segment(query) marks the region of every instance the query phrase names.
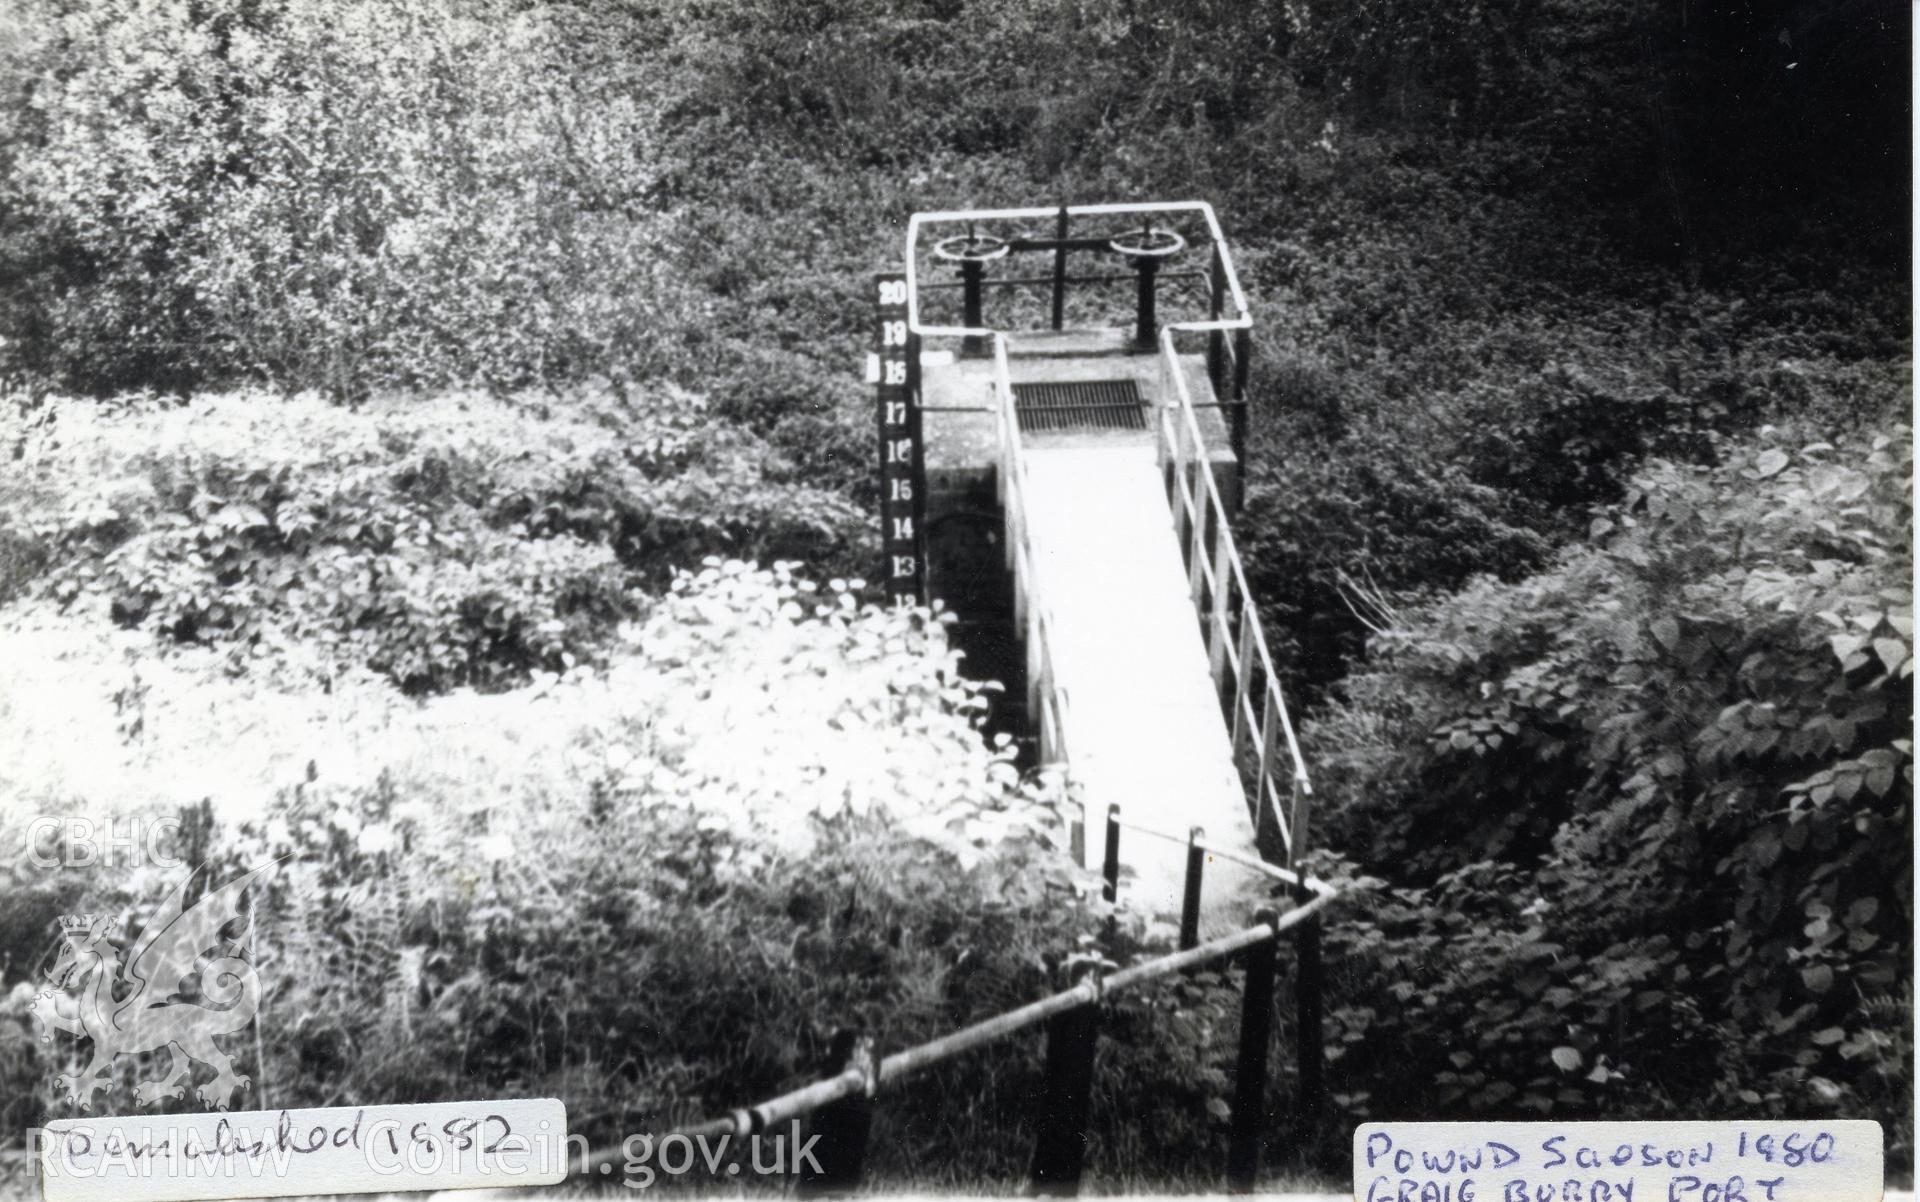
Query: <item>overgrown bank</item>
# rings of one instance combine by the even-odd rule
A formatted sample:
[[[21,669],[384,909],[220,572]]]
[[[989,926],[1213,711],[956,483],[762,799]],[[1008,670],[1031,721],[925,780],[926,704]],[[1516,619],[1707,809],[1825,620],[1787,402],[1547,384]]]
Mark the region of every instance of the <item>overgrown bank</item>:
[[[1890,1158],[1910,1156],[1912,1025],[1912,437],[1902,427],[1825,442],[1785,429],[1756,444],[1725,446],[1711,471],[1655,461],[1636,475],[1632,495],[1543,571],[1510,585],[1484,577],[1454,595],[1378,610],[1367,663],[1308,727],[1307,740],[1334,797],[1329,844],[1393,866],[1395,885],[1365,919],[1334,931],[1353,990],[1334,1022],[1353,1038],[1336,1070],[1372,1111],[1587,1115],[1871,1113],[1886,1124]]]
[[[364,671],[340,683],[353,707],[331,723],[263,723],[253,737],[280,745],[266,776],[195,807],[160,850],[225,878],[280,858],[255,915],[250,955],[264,986],[258,1035],[232,1049],[260,1107],[449,1100],[483,1094],[563,1097],[572,1129],[603,1151],[798,1085],[822,1073],[834,1033],[855,1027],[898,1049],[1011,1008],[1060,984],[1070,956],[1129,957],[1168,938],[1105,906],[1066,854],[1063,802],[1055,782],[1027,780],[978,734],[981,688],[958,677],[937,622],[860,603],[842,580],[821,587],[789,570],[718,561],[677,579],[604,671],[572,671],[505,693],[408,702]],[[1214,974],[1131,998],[1114,1012],[1094,1109],[1095,1179],[1117,1189],[1215,1181],[1226,1143],[1219,1112],[1234,1044],[1234,982]],[[159,866],[61,867],[57,834],[27,829],[33,812],[74,812],[58,777],[3,782],[0,835],[23,850],[5,863],[0,960],[9,988],[0,1025],[0,1114],[18,1132],[65,1108],[55,1074],[79,1069],[88,1051],[30,1017],[61,912],[106,913],[136,931],[177,874]],[[1015,1190],[1026,1172],[1041,1050],[1033,1038],[959,1061],[892,1095],[876,1130],[869,1169],[881,1184]],[[220,739],[177,705],[133,740],[151,768]],[[121,1061],[96,1110],[128,1113],[147,1057]],[[102,814],[162,818],[134,777]],[[0,1189],[26,1194],[32,1173],[11,1147],[0,1162]],[[791,1180],[728,1175],[723,1161],[714,1180],[779,1193]],[[255,707],[282,703],[249,681]],[[208,680],[188,700],[221,695]],[[198,1109],[190,1095],[159,1110]],[[335,750],[358,735],[358,757]]]

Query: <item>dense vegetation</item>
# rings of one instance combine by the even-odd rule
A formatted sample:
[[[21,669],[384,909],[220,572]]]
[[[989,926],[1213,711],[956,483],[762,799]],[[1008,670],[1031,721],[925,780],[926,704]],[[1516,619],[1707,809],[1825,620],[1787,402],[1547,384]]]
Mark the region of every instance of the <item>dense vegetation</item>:
[[[1911,762],[1911,441],[1904,431],[1801,446],[1784,431],[1757,454],[1730,447],[1711,470],[1649,463],[1624,502],[1543,571],[1510,585],[1483,578],[1458,593],[1386,614],[1367,661],[1311,729],[1327,781],[1345,801],[1328,836],[1337,847],[1397,849],[1396,890],[1368,918],[1335,931],[1363,981],[1335,1022],[1355,1033],[1350,1080],[1396,1108],[1463,1106],[1470,1111],[1799,1113],[1811,1109],[1899,1116],[1909,1089],[1912,928],[1906,766]],[[1416,1063],[1415,1085],[1381,1097],[1382,1069]],[[1426,1037],[1435,1028],[1468,1033],[1450,1047]]]
[[[1334,927],[1334,1089],[1318,1151],[1334,1167],[1354,1115],[1856,1115],[1882,1118],[1895,1165],[1911,1163],[1912,717],[1908,14],[1886,1],[1781,0],[1734,9],[1498,0],[1473,5],[1035,0],[664,0],[27,0],[0,15],[0,335],[9,385],[0,545],[11,690],[51,678],[51,646],[101,695],[70,701],[133,757],[102,789],[232,735],[207,719],[312,695],[382,698],[339,722],[350,743],[486,689],[513,712],[630,670],[652,679],[648,705],[698,691],[669,643],[693,596],[666,583],[707,554],[803,558],[825,578],[866,558],[870,428],[857,373],[866,274],[892,264],[904,213],[963,204],[1201,195],[1222,211],[1257,307],[1256,431],[1241,543],[1302,703],[1338,873],[1372,885]],[[556,1089],[618,1128],[793,1081],[821,1028],[854,1007],[901,1041],[1027,994],[1092,920],[1040,891],[1018,839],[933,833],[906,821],[941,798],[854,816],[809,793],[820,839],[804,869],[754,825],[668,818],[659,789],[572,769],[509,774],[478,817],[448,775],[363,773],[326,797],[270,757],[254,781],[288,834],[222,820],[205,838],[231,861],[261,838],[308,852],[287,885],[321,913],[377,893],[399,977],[330,951],[284,1002],[294,1013],[339,1013],[338,991],[409,983],[356,1019],[268,1030],[289,1098],[490,1085]],[[1183,1182],[1213,1160],[1204,1100],[1222,1096],[1233,1015],[1207,981],[1120,1019],[1103,1142],[1120,1183]],[[494,862],[492,884],[446,909],[454,847],[532,811],[575,815],[574,841]],[[1014,1178],[1023,1064],[952,1082],[949,1111],[900,1121],[999,1124],[983,1172]],[[647,1009],[608,946],[653,947],[647,974],[713,1000],[709,1026]],[[734,929],[764,930],[791,974],[701,975],[702,956]],[[9,920],[7,982],[66,893],[41,879]],[[51,769],[7,781],[9,810],[103,802]],[[953,803],[989,780],[1000,816],[1029,811],[983,749],[944,781]],[[149,730],[143,700],[188,678],[218,702]],[[470,1020],[515,1033],[520,1059],[468,1059]],[[862,661],[861,622],[826,619],[833,663]],[[370,1058],[384,1023],[403,1023],[418,1053]],[[41,1075],[28,1044],[0,1042],[0,1074]],[[778,811],[759,783],[720,774],[752,815]],[[694,896],[729,916],[693,931],[672,919]],[[1109,1103],[1145,1094],[1166,1113],[1131,1123]],[[747,1016],[780,1029],[773,1044],[729,1041]],[[0,694],[0,718],[28,732],[27,705]],[[657,847],[660,874],[614,848]],[[551,952],[576,993],[547,992]]]
[[[554,672],[599,659],[622,620],[636,616],[677,566],[720,552],[770,559],[804,556],[822,569],[856,566],[868,519],[843,497],[798,480],[793,466],[751,433],[711,418],[704,400],[664,386],[640,401],[579,387],[558,412],[471,395],[375,402],[353,413],[310,396],[278,402],[248,395],[201,396],[186,407],[147,402],[47,406],[19,444],[40,468],[16,490],[9,519],[17,544],[0,596],[20,588],[66,605],[103,607],[119,623],[172,643],[223,650],[236,671],[280,666],[290,656],[331,671],[368,667],[413,694],[521,682],[534,668]]]

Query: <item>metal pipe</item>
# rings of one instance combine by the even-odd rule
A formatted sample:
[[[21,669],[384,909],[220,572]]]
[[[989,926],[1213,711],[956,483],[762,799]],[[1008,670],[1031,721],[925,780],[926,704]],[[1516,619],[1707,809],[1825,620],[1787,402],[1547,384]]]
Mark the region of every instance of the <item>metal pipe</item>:
[[[790,1119],[800,1117],[831,1103],[865,1090],[867,1086],[867,1075],[858,1069],[848,1069],[835,1076],[821,1080],[748,1108],[754,1131],[764,1131]]]
[[[1100,989],[1098,981],[1090,979],[1070,989],[971,1025],[948,1035],[886,1057],[881,1064],[880,1074],[883,1081],[891,1082],[1044,1021],[1053,1016],[1098,1000]]]
[[[1263,925],[1257,925],[1233,932],[1194,947],[1120,970],[1105,979],[1108,993],[1117,993],[1218,959],[1273,936],[1274,928]]]

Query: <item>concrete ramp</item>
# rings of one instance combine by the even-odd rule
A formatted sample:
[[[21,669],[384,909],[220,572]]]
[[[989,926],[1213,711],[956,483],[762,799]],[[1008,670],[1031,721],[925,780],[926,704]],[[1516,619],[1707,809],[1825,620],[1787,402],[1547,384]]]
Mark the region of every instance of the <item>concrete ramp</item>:
[[[1068,763],[1089,804],[1086,845],[1088,864],[1097,867],[1102,857],[1106,806],[1118,803],[1124,820],[1183,836],[1197,824],[1209,841],[1234,852],[1254,855],[1254,832],[1214,686],[1153,445],[1052,446],[1036,438],[1026,444],[1027,519],[1037,581],[1054,622],[1050,647],[1055,680],[1065,691],[1064,733]],[[1182,905],[1186,845],[1123,830],[1121,899],[1135,909],[1177,920]],[[1212,860],[1204,875],[1202,933],[1221,932],[1242,925],[1269,883],[1232,863]]]

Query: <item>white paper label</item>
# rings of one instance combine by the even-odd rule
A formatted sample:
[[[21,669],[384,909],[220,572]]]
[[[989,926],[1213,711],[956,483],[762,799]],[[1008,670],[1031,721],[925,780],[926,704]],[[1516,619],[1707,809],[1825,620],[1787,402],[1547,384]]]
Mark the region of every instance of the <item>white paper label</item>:
[[[1870,1121],[1811,1120],[1800,1122],[1607,1122],[1367,1123],[1355,1129],[1353,1148],[1355,1202],[1876,1202],[1883,1197],[1884,1151],[1880,1124]]]
[[[46,1202],[157,1202],[470,1188],[518,1188],[557,1184],[568,1176],[565,1105],[555,1098],[57,1120],[36,1132]]]

